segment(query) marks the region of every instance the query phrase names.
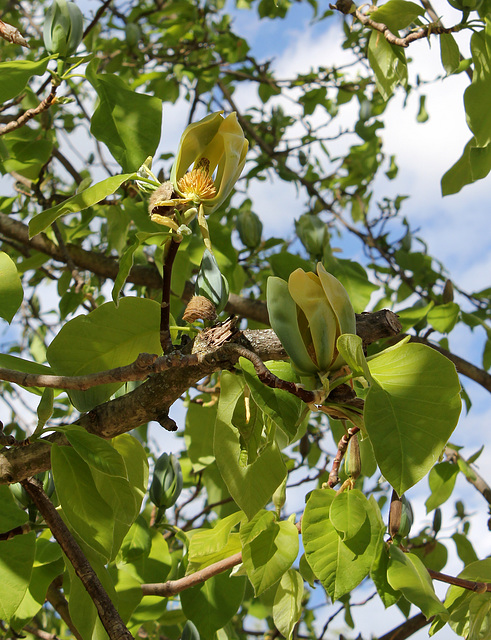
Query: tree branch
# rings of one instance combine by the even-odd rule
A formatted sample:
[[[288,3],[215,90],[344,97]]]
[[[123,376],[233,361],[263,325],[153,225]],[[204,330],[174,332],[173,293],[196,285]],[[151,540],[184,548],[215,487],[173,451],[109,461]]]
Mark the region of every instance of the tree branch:
[[[420,613],[410,618],[394,629],[379,637],[378,640],[404,640],[423,628],[431,622],[432,618],[428,621],[423,614]]]
[[[427,569],[429,574],[432,579],[456,586],[478,593],[491,592],[491,583],[479,582],[467,580],[447,575],[433,570]]]
[[[472,476],[468,473],[463,472],[468,482],[474,486],[483,496],[490,506],[491,504],[491,488],[481,475],[480,476],[474,468],[470,468]],[[445,453],[448,459],[458,465],[458,460],[460,459],[464,461],[465,465],[470,465],[457,451],[449,447],[445,447]]]
[[[25,124],[30,120],[48,109],[56,100],[56,95],[57,87],[53,82],[52,84],[50,94],[34,108],[26,110],[21,116],[5,125],[0,130],[0,137],[10,132],[19,128]]]
[[[177,580],[171,580],[164,583],[159,583],[141,584],[143,595],[151,595],[165,597],[173,596],[196,585],[204,582],[212,577],[230,569],[242,562],[242,553],[238,552],[232,556],[217,562],[201,570]]]
[[[70,562],[97,609],[99,617],[108,635],[111,640],[134,640],[121,619],[117,610],[104,589],[100,581],[80,547],[53,505],[40,486],[31,480],[23,480],[22,485],[35,504],[55,538]]]

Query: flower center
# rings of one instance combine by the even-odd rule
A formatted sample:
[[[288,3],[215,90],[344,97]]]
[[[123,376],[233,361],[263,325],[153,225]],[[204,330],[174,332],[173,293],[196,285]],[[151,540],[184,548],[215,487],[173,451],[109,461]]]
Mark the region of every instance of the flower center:
[[[209,161],[204,157],[195,169],[185,174],[177,183],[178,188],[185,198],[191,200],[197,204],[203,200],[211,199],[216,196],[217,192],[213,181],[209,174]]]

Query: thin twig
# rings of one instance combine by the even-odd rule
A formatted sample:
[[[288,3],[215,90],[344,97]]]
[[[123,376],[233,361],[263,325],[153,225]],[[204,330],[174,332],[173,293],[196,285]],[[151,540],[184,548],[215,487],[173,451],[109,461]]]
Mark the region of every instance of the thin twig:
[[[490,506],[491,504],[491,488],[481,475],[478,474],[474,467],[471,470],[473,477],[464,472],[464,474],[468,482],[472,484],[482,495]],[[445,447],[445,454],[448,459],[458,464],[459,459],[463,460],[468,465],[470,464],[455,450],[449,447]]]
[[[56,95],[57,87],[53,82],[52,84],[50,94],[34,108],[26,110],[24,113],[15,120],[11,121],[0,129],[0,137],[19,128],[38,115],[49,109],[56,100]]]
[[[170,301],[171,289],[172,267],[180,244],[172,236],[166,248],[167,250],[165,254],[163,269],[162,292],[160,331],[160,341],[164,355],[168,353],[173,349],[170,328]]]
[[[132,636],[124,624],[119,614],[82,550],[44,491],[33,480],[22,480],[22,485],[35,504],[62,550],[67,557],[95,605],[100,619],[108,635],[111,640],[134,640]]]
[[[478,593],[482,593],[491,592],[491,583],[472,581],[450,576],[430,569],[426,569],[432,579],[469,590]]]

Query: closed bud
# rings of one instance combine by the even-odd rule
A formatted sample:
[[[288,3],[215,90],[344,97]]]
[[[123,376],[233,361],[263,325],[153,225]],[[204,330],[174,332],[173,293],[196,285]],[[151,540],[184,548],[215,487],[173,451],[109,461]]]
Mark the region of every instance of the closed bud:
[[[225,277],[221,273],[217,263],[212,253],[207,249],[205,249],[196,282],[195,289],[196,296],[202,296],[212,302],[216,309],[216,312],[219,313],[223,310],[228,300],[229,292],[228,283]]]
[[[158,458],[155,464],[153,477],[149,493],[151,502],[162,512],[174,505],[178,498],[183,488],[183,480],[181,468],[179,462],[174,454],[169,455],[165,453]]]
[[[83,16],[78,6],[73,2],[65,0],[55,0],[48,9],[45,19],[43,33],[44,43],[47,51],[52,54],[59,54],[60,58],[67,58],[75,53],[83,38]]]
[[[286,489],[287,475],[282,483],[278,487],[273,494],[272,499],[276,512],[279,517],[286,500]]]
[[[442,295],[442,301],[444,304],[448,303],[453,302],[454,298],[454,289],[452,281],[448,278],[445,283],[445,284]]]
[[[355,480],[360,476],[361,472],[361,460],[359,442],[358,438],[358,434],[351,437],[349,445],[348,466],[348,473],[351,478]]]
[[[311,214],[303,214],[295,224],[296,232],[300,240],[311,258],[318,261],[323,255],[325,246],[329,244],[329,234],[327,226],[319,217]]]
[[[237,217],[237,229],[241,242],[249,249],[253,250],[257,248],[261,242],[261,240],[263,225],[259,217],[253,212],[249,210],[244,210],[239,213]]]
[[[435,537],[438,534],[441,528],[442,520],[442,513],[440,508],[436,508],[435,511],[433,521],[433,526],[432,526],[434,533]]]
[[[399,543],[404,538],[409,535],[414,519],[412,508],[408,500],[403,494],[400,498],[394,489],[393,491],[391,501],[389,516],[389,533],[392,539]]]

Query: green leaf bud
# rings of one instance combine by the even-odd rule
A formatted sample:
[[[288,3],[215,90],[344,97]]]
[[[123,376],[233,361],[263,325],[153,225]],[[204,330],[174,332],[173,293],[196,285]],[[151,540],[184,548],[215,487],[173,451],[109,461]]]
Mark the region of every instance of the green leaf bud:
[[[249,249],[253,250],[257,248],[261,242],[261,240],[263,225],[259,217],[253,212],[249,210],[244,210],[239,213],[237,217],[237,229],[241,242]]]
[[[75,53],[83,37],[83,16],[79,8],[74,2],[70,2],[66,0],[54,0],[46,14],[43,31],[44,44],[47,51],[52,54],[59,54],[60,58],[67,58]]]
[[[183,478],[181,468],[178,460],[174,454],[169,455],[164,453],[156,461],[151,485],[149,493],[150,499],[155,506],[164,511],[174,505],[178,498],[183,488]]]
[[[295,224],[296,232],[305,249],[313,260],[317,260],[322,258],[325,247],[329,245],[329,232],[326,224],[317,216],[310,214],[303,214]]]
[[[224,308],[228,300],[229,292],[228,283],[226,279],[221,273],[214,256],[208,249],[205,249],[196,281],[195,290],[196,296],[202,296],[208,299],[214,304],[217,313],[220,313]]]

